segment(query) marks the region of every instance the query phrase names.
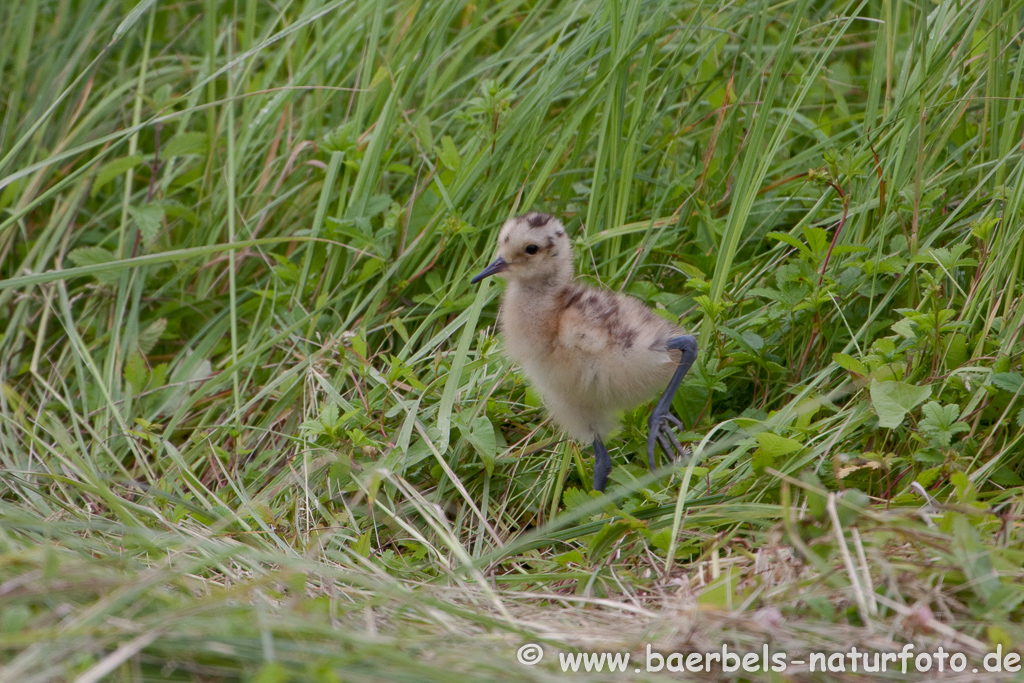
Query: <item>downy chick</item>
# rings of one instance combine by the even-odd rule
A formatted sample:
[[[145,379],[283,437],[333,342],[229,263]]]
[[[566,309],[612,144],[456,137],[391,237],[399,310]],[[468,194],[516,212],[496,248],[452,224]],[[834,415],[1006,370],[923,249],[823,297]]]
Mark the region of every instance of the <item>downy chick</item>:
[[[543,399],[555,422],[577,440],[592,441],[595,451],[594,489],[603,492],[612,464],[603,439],[618,423],[616,415],[664,391],[649,420],[648,463],[653,471],[655,443],[660,443],[667,454],[679,456],[684,454],[670,427],[681,423],[670,412],[672,398],[697,355],[696,339],[657,315],[637,299],[619,293],[574,283],[571,243],[561,222],[550,215],[533,212],[506,220],[499,233],[496,259],[472,280],[472,284],[494,274],[508,281],[499,313],[499,325],[505,339],[506,352],[521,368]]]

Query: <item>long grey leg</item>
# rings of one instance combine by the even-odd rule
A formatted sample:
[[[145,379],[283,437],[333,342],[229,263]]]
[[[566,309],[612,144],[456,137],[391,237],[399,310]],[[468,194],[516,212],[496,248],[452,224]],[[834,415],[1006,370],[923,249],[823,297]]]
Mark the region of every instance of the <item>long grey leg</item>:
[[[607,481],[608,476],[612,468],[611,458],[601,438],[595,437],[593,444],[595,456],[593,487],[596,491],[603,492]]]
[[[680,362],[664,393],[659,400],[648,421],[650,431],[648,439],[648,461],[651,471],[655,469],[654,458],[656,443],[660,443],[666,454],[670,456],[682,457],[684,452],[671,430],[673,424],[681,426],[681,422],[670,413],[673,398],[687,373],[697,356],[697,339],[691,335],[684,335],[668,340],[667,349],[679,349],[682,354]]]

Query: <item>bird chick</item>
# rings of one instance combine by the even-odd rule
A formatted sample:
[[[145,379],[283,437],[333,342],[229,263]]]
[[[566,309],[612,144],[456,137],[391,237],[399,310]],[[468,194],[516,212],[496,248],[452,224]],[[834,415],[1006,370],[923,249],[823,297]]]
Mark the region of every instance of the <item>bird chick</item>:
[[[499,325],[504,336],[506,354],[517,363],[543,399],[555,422],[577,440],[593,442],[595,452],[594,489],[603,492],[612,464],[603,438],[618,425],[617,414],[651,398],[661,389],[665,389],[649,419],[648,464],[653,471],[655,443],[659,443],[669,456],[682,457],[683,451],[670,427],[683,425],[670,412],[672,399],[697,354],[696,339],[657,315],[639,300],[619,293],[575,284],[571,244],[561,221],[549,215],[533,212],[506,220],[499,233],[497,258],[470,281],[474,283],[494,274],[508,281],[499,313]]]

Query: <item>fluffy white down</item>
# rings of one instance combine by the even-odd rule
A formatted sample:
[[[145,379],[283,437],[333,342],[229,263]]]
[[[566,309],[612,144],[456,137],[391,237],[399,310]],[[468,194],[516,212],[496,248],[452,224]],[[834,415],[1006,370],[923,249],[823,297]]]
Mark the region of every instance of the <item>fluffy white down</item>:
[[[684,332],[659,316],[634,297],[573,283],[572,249],[561,222],[537,213],[508,220],[500,232],[498,256],[509,264],[501,274],[508,282],[498,317],[508,356],[519,364],[530,383],[537,389],[555,422],[580,441],[602,438],[617,425],[617,414],[654,397],[665,388],[677,364],[680,352],[666,349],[667,340]]]
[[[587,289],[587,293],[599,295],[604,301],[614,297],[637,337],[628,349],[615,342],[602,320],[564,313],[542,304],[511,285],[502,304],[501,323],[507,355],[519,365],[529,381],[542,397],[555,422],[577,440],[588,441],[596,437],[602,438],[617,426],[617,414],[652,398],[665,388],[677,364],[664,344],[682,332],[653,314],[637,300],[608,291]],[[558,335],[545,335],[544,317],[561,317]]]

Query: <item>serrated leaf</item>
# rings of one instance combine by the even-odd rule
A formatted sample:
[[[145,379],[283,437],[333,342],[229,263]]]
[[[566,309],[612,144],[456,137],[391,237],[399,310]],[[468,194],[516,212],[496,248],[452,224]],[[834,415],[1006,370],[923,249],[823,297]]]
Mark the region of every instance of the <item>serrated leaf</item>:
[[[327,133],[321,141],[321,145],[324,150],[330,152],[347,152],[356,146],[358,141],[358,134],[354,120],[350,120]]]
[[[397,317],[390,319],[390,321],[393,327],[405,343],[408,344],[410,339],[409,333],[405,327],[403,322]]]
[[[1024,377],[1019,373],[1014,373],[1005,372],[1001,373],[996,373],[991,376],[991,383],[998,388],[1015,394],[1021,391],[1021,388],[1024,383]]]
[[[170,83],[165,83],[154,92],[152,98],[155,109],[163,109],[171,100],[172,89]]]
[[[751,457],[751,463],[754,473],[759,475],[764,473],[765,469],[775,465],[775,458],[768,452],[758,448],[753,453]]]
[[[302,438],[314,438],[327,433],[322,423],[316,419],[310,419],[302,422],[299,426],[300,434]]]
[[[828,234],[825,229],[820,228],[805,226],[803,230],[809,247],[815,255],[823,255],[829,244]]]
[[[787,233],[775,231],[771,231],[766,235],[769,237],[785,243],[795,248],[807,256],[811,256],[811,252],[805,244],[795,237]]]
[[[955,487],[958,499],[962,502],[970,502],[974,499],[975,493],[974,488],[966,474],[960,471],[955,471],[950,476],[950,481]]]
[[[932,401],[922,406],[922,413],[926,418],[920,422],[922,427],[947,429],[955,423],[960,413],[960,408],[958,404],[942,405],[936,401]]]
[[[575,487],[570,487],[563,492],[563,504],[568,512],[592,500],[592,498],[584,491]]]
[[[736,595],[741,577],[738,571],[723,575],[719,580],[713,582],[698,595],[697,599],[698,605],[707,605],[723,610],[729,609],[731,605],[736,599]]]
[[[762,297],[777,301],[781,301],[783,297],[782,293],[776,289],[770,288],[756,287],[748,290],[748,295]],[[701,299],[706,299],[710,302],[710,298],[701,296],[695,298],[700,302]]]
[[[931,386],[918,386],[896,381],[879,382],[873,379],[870,388],[870,392],[872,403],[879,418],[879,427],[893,429],[900,425],[908,412],[924,402],[931,394]]]
[[[387,194],[377,194],[368,199],[364,207],[363,216],[368,217],[373,217],[378,215],[388,209],[392,202],[391,196]]]
[[[329,466],[327,476],[335,487],[344,487],[349,483],[351,476],[351,470],[352,466],[350,460],[345,457],[341,457]]]
[[[969,431],[970,427],[965,422],[959,422],[960,408],[958,404],[953,404],[944,406],[935,401],[931,401],[922,407],[922,413],[925,417],[919,424],[922,433],[927,434],[934,445],[945,448],[949,446],[953,435],[962,432]]]
[[[922,471],[915,479],[925,490],[937,481],[943,469],[941,466],[937,466]]]
[[[748,330],[742,333],[742,339],[755,351],[760,351],[764,346],[764,339],[758,334]]]
[[[151,388],[156,389],[165,386],[168,371],[168,367],[167,363],[161,363],[151,369],[150,380],[150,384]]]
[[[159,318],[149,324],[146,328],[139,333],[137,342],[142,354],[149,354],[160,339],[166,329],[168,320],[165,318]]]
[[[856,245],[837,245],[832,252],[833,256],[843,255],[851,253],[857,253],[869,251],[867,247]]]
[[[86,266],[109,263],[115,260],[114,254],[110,251],[102,247],[96,246],[91,247],[84,247],[76,249],[68,253],[67,257],[75,266]]]
[[[917,335],[914,322],[907,318],[904,318],[891,325],[891,329],[902,337],[911,340],[916,339]]]
[[[92,188],[90,193],[91,197],[95,197],[103,187],[115,178],[127,172],[127,171],[144,162],[144,156],[136,154],[115,159],[101,166],[98,171],[93,183]]]
[[[181,406],[191,391],[198,387],[201,381],[213,375],[212,363],[206,357],[194,361],[190,358],[178,366],[173,374],[173,382],[176,386],[169,393],[158,412],[163,413],[173,413]],[[154,383],[158,387],[164,383],[158,384]]]
[[[157,204],[148,204],[141,207],[128,206],[128,213],[132,217],[133,221],[140,231],[143,244],[147,246],[151,244],[158,234],[163,225],[164,211],[163,207]]]
[[[116,260],[115,255],[110,251],[102,247],[96,246],[91,247],[84,247],[76,249],[68,253],[67,257],[75,266],[85,266],[98,265],[110,263]],[[93,274],[98,281],[106,283],[112,283],[117,281],[119,277],[119,273],[115,271],[110,272]]]
[[[326,426],[330,430],[340,426],[339,421],[340,407],[335,403],[330,403],[321,410],[319,417],[320,422]]]

